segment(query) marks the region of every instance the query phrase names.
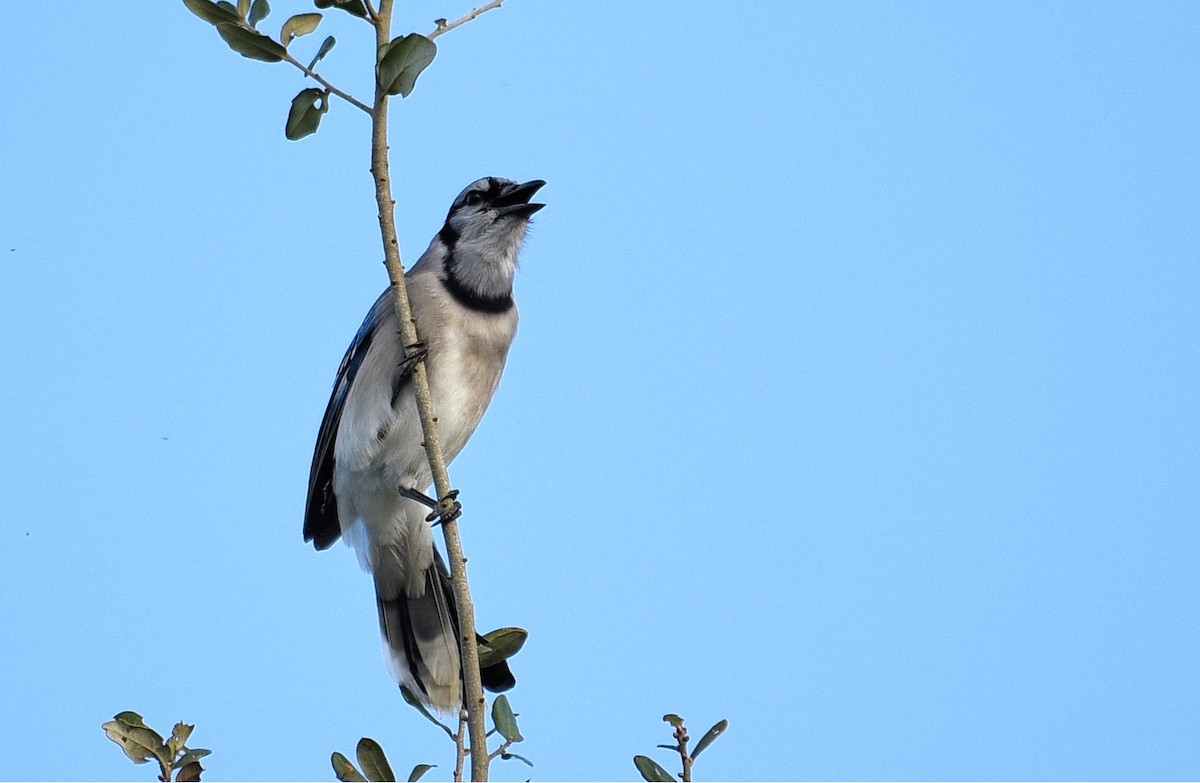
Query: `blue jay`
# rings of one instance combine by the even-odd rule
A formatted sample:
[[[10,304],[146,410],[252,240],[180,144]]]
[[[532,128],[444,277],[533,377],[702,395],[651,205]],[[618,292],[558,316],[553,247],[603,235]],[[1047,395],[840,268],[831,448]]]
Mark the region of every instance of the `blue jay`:
[[[511,292],[520,250],[531,216],[545,205],[529,201],[545,181],[516,182],[491,176],[471,183],[454,201],[441,229],[405,278],[421,345],[403,346],[389,288],[377,299],[343,357],[320,429],[311,468],[303,539],[323,551],[341,536],[354,548],[364,569],[373,575],[384,651],[393,677],[429,705],[441,711],[456,711],[462,704],[458,619],[448,569],[434,545],[421,490],[432,484],[410,373],[417,359],[424,357],[444,454],[448,462],[459,453],[478,424],[497,387],[519,320]],[[503,691],[516,683],[504,662],[481,671],[484,686]]]

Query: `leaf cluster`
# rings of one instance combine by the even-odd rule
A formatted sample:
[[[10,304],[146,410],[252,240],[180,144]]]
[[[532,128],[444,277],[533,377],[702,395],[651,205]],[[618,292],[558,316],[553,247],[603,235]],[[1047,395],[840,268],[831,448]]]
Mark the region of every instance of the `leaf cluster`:
[[[298,140],[316,132],[323,117],[329,109],[331,94],[337,94],[371,113],[371,108],[335,88],[317,74],[313,68],[337,45],[335,36],[326,37],[306,67],[288,51],[294,39],[315,32],[323,17],[321,13],[311,12],[290,16],[282,25],[278,37],[273,38],[259,30],[258,26],[272,11],[268,0],[238,0],[236,5],[228,0],[183,0],[186,7],[194,14],[215,27],[217,32],[230,48],[245,57],[264,62],[288,62],[322,84],[324,88],[312,87],[301,90],[292,100],[285,125],[285,137],[290,140]],[[376,81],[379,94],[406,97],[413,91],[417,78],[437,55],[437,46],[430,38],[414,32],[394,39],[379,48],[376,61]],[[313,0],[318,9],[337,8],[372,23],[371,14],[362,0]]]
[[[691,772],[693,761],[718,738],[728,728],[728,721],[723,719],[714,724],[703,736],[693,749],[689,751],[688,746],[690,739],[683,719],[675,714],[669,713],[663,716],[663,720],[672,726],[675,745],[660,744],[656,747],[678,752],[682,765],[682,771],[677,777],[686,783],[692,781]],[[644,755],[636,755],[632,761],[644,780],[653,783],[673,783],[676,779],[654,760]]]
[[[137,712],[125,711],[116,715],[113,720],[103,723],[102,728],[107,736],[122,748],[125,754],[136,764],[144,764],[153,759],[159,763],[160,769],[159,781],[200,781],[203,770],[199,760],[212,752],[202,748],[188,748],[186,743],[194,729],[193,725],[180,722],[175,724],[169,738],[165,739],[156,731],[145,724],[143,719]]]

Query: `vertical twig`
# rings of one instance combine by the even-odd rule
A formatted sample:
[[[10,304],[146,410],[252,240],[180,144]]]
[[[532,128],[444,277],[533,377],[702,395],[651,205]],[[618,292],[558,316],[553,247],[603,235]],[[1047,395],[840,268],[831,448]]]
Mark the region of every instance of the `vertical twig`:
[[[456,747],[456,763],[453,780],[457,782],[462,781],[462,776],[464,765],[464,761],[469,752],[465,744],[465,737],[467,721],[467,712],[460,708],[458,728],[454,736]]]
[[[451,519],[441,523],[453,584],[458,614],[464,689],[463,699],[468,715],[472,780],[484,781],[488,779],[488,757],[484,717],[485,705],[481,684],[473,607],[469,591],[464,558],[456,521]],[[405,346],[417,344],[418,338],[407,291],[396,232],[388,160],[387,127],[387,93],[377,82],[372,117],[372,166],[385,259]],[[417,362],[412,374],[425,445],[438,498],[445,498],[451,490],[436,424],[424,362]],[[376,31],[376,52],[389,41],[393,0],[379,0],[373,23]]]
[[[682,767],[681,780],[685,783],[690,783],[693,759],[688,750],[688,743],[690,738],[685,726],[681,720],[674,728],[674,737],[677,741],[678,751],[680,755]]]

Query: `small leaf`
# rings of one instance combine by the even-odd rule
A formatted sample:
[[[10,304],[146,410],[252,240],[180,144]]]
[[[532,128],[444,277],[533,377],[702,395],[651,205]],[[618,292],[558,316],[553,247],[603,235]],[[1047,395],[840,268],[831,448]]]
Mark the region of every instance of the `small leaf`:
[[[288,47],[294,38],[311,33],[316,29],[322,19],[322,15],[318,13],[305,13],[295,15],[289,18],[282,27],[280,35],[280,40],[284,47]]]
[[[268,0],[254,0],[249,12],[248,21],[252,28],[268,16],[271,10]]]
[[[492,631],[482,637],[487,648],[481,646],[479,652],[479,668],[484,669],[508,659],[515,655],[522,647],[528,636],[528,632],[522,628],[507,627]]]
[[[636,755],[633,760],[636,767],[644,780],[653,783],[675,783],[675,779],[653,759],[643,755]]]
[[[366,19],[368,18],[366,7],[361,0],[315,0],[315,5],[317,8],[324,9],[335,7],[348,12],[356,16]]]
[[[328,36],[324,40],[315,56],[308,66],[308,70],[312,70],[318,62],[322,59],[334,48],[336,41],[335,36]]]
[[[682,718],[678,715],[669,713],[663,716],[662,720],[670,724],[674,728],[678,729],[684,722]]]
[[[290,140],[298,140],[315,132],[318,128],[322,115],[328,111],[329,106],[328,97],[320,88],[308,88],[301,91],[292,101],[285,127],[285,137]]]
[[[194,761],[196,761],[211,754],[211,750],[200,748],[186,749],[184,754],[173,764],[174,768],[180,768]]]
[[[123,711],[114,716],[114,720],[119,721],[129,726],[146,727],[143,718],[138,713],[131,711]]]
[[[168,745],[173,755],[186,746],[186,742],[194,729],[194,725],[178,722],[173,728],[171,736]]]
[[[380,55],[377,71],[378,84],[389,94],[398,94],[405,98],[412,92],[417,78],[436,56],[436,44],[431,40],[417,33],[411,33],[401,38],[397,38],[384,48]]]
[[[240,21],[240,17],[237,8],[228,0],[217,0],[217,5],[223,10],[231,14]]]
[[[412,693],[406,686],[401,685],[400,688],[404,701],[422,714],[430,721],[444,730],[449,738],[454,739],[454,732],[430,713],[427,709]]]
[[[678,751],[678,745],[658,744],[656,747],[672,751]]]
[[[121,747],[124,753],[136,764],[147,763],[152,757],[166,760],[169,764],[168,750],[161,736],[143,723],[141,717],[134,713],[127,713],[131,718],[130,723],[120,719],[125,713],[121,713],[118,717],[101,725],[107,736]]]
[[[345,756],[338,752],[334,752],[331,757],[331,764],[336,777],[344,783],[367,783],[366,778],[361,775],[355,767]]]
[[[201,780],[201,774],[204,770],[198,761],[192,761],[180,768],[175,778],[178,783],[193,783]]]
[[[250,9],[250,0],[237,0],[237,7],[236,12],[240,18],[246,18]]]
[[[515,716],[505,695],[500,695],[494,699],[491,713],[493,722],[498,732],[509,742],[519,742],[523,740],[518,728]]]
[[[395,776],[383,750],[379,743],[371,738],[363,737],[358,743],[356,749],[356,757],[363,772],[371,783],[394,783]]]
[[[235,24],[222,23],[217,25],[217,31],[232,49],[245,57],[265,62],[279,62],[287,55],[286,49],[275,41],[260,33],[252,31]]]
[[[431,769],[435,768],[438,765],[422,764],[417,764],[412,771],[407,779],[409,783],[415,783],[415,781],[419,781],[422,776]]]
[[[728,726],[728,721],[723,719],[711,727],[699,741],[691,753],[693,760],[716,739],[725,732]]]
[[[183,0],[186,7],[194,14],[210,24],[217,25],[223,23],[229,23],[236,24],[240,21],[236,13],[231,13],[210,0]]]
[[[521,761],[528,765],[528,766],[533,767],[534,765],[530,760],[518,754],[514,753],[505,753],[501,755],[502,760],[516,759]]]

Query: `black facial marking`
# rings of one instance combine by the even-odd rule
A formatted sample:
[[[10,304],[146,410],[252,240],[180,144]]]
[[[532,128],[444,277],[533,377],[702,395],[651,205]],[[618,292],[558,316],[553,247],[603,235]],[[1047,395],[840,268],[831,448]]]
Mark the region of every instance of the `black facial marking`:
[[[448,250],[452,251],[459,237],[458,233],[447,221],[443,226],[439,233],[440,238]]]

